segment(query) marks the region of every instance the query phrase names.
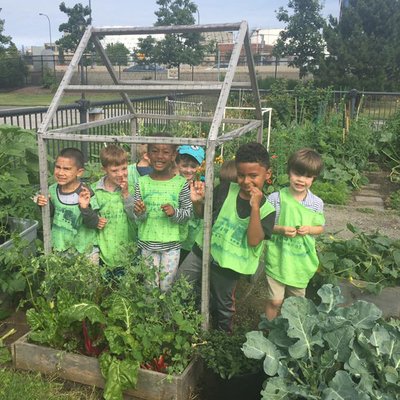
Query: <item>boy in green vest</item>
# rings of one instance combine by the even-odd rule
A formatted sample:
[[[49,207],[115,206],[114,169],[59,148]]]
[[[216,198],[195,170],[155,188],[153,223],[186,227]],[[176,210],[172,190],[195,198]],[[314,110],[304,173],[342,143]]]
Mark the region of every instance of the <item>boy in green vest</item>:
[[[235,161],[237,173],[237,183],[226,184],[223,188],[216,188],[213,204],[211,247],[210,283],[215,327],[228,332],[232,332],[232,323],[235,310],[235,289],[240,276],[254,274],[257,270],[265,239],[270,238],[274,224],[275,212],[271,204],[267,202],[262,190],[266,182],[271,176],[268,151],[259,143],[254,142],[241,145],[235,156]],[[202,232],[199,233],[192,251],[186,258],[179,270],[179,275],[185,275],[189,281],[198,289],[198,285],[201,279],[202,263]],[[194,207],[197,212],[201,211],[204,197],[204,188],[199,181],[191,186],[191,195]]]
[[[323,163],[320,155],[312,149],[304,148],[291,155],[288,162],[289,187],[273,193],[267,199],[276,208],[276,219],[272,239],[267,241],[266,262],[266,270],[268,285],[267,292],[266,317],[271,320],[277,316],[285,297],[290,296],[305,296],[305,290],[309,281],[316,271],[318,266],[318,259],[315,247],[315,236],[320,234],[324,231],[323,201],[310,191],[310,187],[323,168]]]
[[[204,160],[205,154],[203,148],[197,146],[183,145],[178,148],[178,153],[176,159],[176,164],[179,174],[186,179],[189,184],[194,181],[202,163]],[[181,264],[191,250],[198,232],[202,229],[202,220],[193,215],[187,223],[180,225],[181,239],[181,247],[179,264]]]
[[[100,159],[105,175],[97,182],[92,187],[96,196],[99,209],[98,236],[98,242],[101,262],[111,268],[116,267],[121,264],[121,258],[124,252],[123,247],[134,241],[134,231],[131,226],[131,222],[125,212],[124,203],[128,196],[128,154],[124,149],[116,145],[111,144],[100,151]]]
[[[185,223],[192,215],[192,206],[189,186],[185,178],[174,174],[173,169],[177,152],[176,145],[156,143],[148,144],[148,156],[153,170],[149,175],[141,176],[136,185],[132,204],[126,204],[126,212],[137,221],[138,229],[138,246],[143,257],[149,260],[152,267],[156,268],[157,276],[156,285],[163,291],[167,291],[171,286],[177,271],[180,253],[180,232],[179,225]],[[158,133],[154,136],[172,137],[165,133]]]
[[[54,170],[55,183],[49,187],[50,210],[52,217],[52,242],[53,250],[63,252],[71,249],[81,253],[87,253],[94,263],[98,263],[98,249],[96,246],[96,229],[98,221],[97,210],[98,206],[93,191],[81,182],[79,178],[84,174],[84,157],[81,151],[75,148],[67,148],[62,150],[56,159]],[[38,195],[37,202],[38,206],[43,206],[47,204],[48,200],[44,195]]]

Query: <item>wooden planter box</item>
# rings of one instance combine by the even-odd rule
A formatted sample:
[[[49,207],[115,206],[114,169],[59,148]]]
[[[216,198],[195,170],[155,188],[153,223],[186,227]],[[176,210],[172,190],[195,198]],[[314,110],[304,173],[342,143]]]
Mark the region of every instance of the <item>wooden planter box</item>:
[[[103,388],[105,383],[100,371],[98,360],[95,358],[82,355],[69,353],[38,345],[32,344],[27,341],[28,333],[12,344],[11,349],[14,367],[18,369],[28,370],[40,372],[46,374],[55,374],[64,379],[92,386]],[[197,360],[193,360],[181,375],[172,377],[170,380],[167,375],[153,371],[142,369],[139,370],[137,387],[123,393],[135,399],[154,400],[188,400],[202,374],[202,364]]]
[[[342,294],[345,299],[345,305],[349,305],[358,300],[363,300],[375,304],[378,308],[382,310],[383,317],[400,317],[400,287],[386,287],[378,294],[373,294],[361,289],[367,284],[363,281],[355,280],[351,282],[347,280],[341,280],[339,284]]]

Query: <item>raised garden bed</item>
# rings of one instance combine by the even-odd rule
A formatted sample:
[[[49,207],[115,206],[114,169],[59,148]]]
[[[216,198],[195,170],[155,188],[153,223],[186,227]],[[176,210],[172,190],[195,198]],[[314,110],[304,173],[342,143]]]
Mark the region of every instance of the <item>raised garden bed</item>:
[[[10,234],[15,232],[19,234],[21,238],[29,243],[27,247],[27,251],[34,250],[34,242],[37,236],[37,230],[38,222],[33,220],[17,218],[13,217],[8,217],[5,223],[7,230]],[[2,241],[0,237],[0,250],[7,250],[13,247],[13,241],[8,235]]]
[[[28,333],[13,343],[11,349],[14,367],[18,369],[35,371],[47,374],[55,374],[64,379],[88,385],[104,388],[105,383],[100,371],[99,364],[97,358],[76,354],[66,352],[32,344],[28,342]],[[137,388],[128,390],[124,394],[135,399],[152,400],[187,400],[194,391],[197,383],[202,374],[202,363],[197,360],[193,360],[184,371],[181,375],[169,377],[165,374],[153,371],[142,369],[139,370]]]

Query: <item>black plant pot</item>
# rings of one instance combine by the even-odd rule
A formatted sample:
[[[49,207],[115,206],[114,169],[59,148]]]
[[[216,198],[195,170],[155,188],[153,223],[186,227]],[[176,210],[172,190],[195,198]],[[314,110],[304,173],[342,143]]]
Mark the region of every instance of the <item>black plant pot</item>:
[[[223,379],[217,374],[207,369],[206,369],[204,377],[204,384],[201,398],[205,400],[260,400],[263,381],[266,379],[265,374],[261,371],[254,373],[249,373],[235,376],[230,379]]]

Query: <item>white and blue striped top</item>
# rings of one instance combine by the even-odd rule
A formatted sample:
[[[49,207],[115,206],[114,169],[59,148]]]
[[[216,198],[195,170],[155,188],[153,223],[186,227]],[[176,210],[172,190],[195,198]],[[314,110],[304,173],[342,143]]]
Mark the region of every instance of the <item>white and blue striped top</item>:
[[[323,208],[324,204],[322,200],[318,196],[314,195],[309,189],[306,196],[300,203],[307,208],[316,212],[323,212]],[[279,192],[274,192],[268,196],[267,199],[274,207],[276,211],[275,224],[277,224],[279,219],[280,211],[280,199]]]

